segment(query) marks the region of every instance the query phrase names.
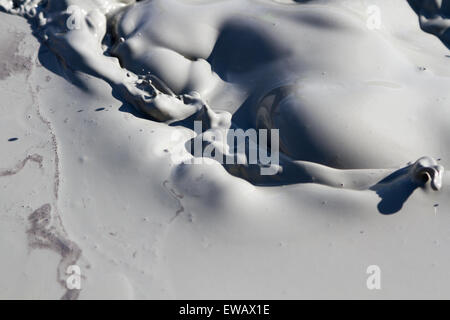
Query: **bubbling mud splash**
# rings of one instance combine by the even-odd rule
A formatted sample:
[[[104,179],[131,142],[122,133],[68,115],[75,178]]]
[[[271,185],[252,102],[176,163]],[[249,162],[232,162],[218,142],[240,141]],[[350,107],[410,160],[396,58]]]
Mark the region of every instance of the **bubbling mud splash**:
[[[428,183],[435,191],[441,187],[444,167],[430,157],[421,157],[424,153],[448,158],[450,150],[442,150],[438,141],[450,124],[448,107],[430,103],[437,95],[446,98],[450,79],[423,72],[407,58],[406,53],[395,44],[397,40],[392,30],[386,30],[383,34],[369,31],[363,18],[353,11],[328,1],[233,0],[224,1],[166,0],[133,1],[129,0],[47,0],[0,1],[0,5],[8,12],[28,17],[36,26],[36,34],[61,60],[67,68],[89,74],[107,81],[119,96],[154,120],[174,124],[184,121],[202,120],[206,129],[250,128],[280,130],[280,166],[275,175],[261,176],[259,169],[262,164],[226,165],[228,171],[255,184],[267,185],[309,182],[354,189],[369,189],[395,172],[398,167],[412,159],[421,158],[402,170],[402,176],[418,185]],[[447,21],[443,4],[431,1],[411,1],[411,6],[419,14],[421,27],[447,41]],[[400,3],[401,10],[412,10]],[[411,121],[427,117],[428,121]]]

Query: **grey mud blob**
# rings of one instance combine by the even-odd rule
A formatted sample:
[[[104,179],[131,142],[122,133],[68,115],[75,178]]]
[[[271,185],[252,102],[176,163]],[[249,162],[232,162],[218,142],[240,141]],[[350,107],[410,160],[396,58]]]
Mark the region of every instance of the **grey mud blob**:
[[[31,18],[36,34],[70,69],[87,73],[107,81],[117,95],[153,120],[176,124],[202,120],[206,129],[280,129],[280,169],[276,175],[260,176],[261,164],[224,166],[230,173],[258,185],[273,185],[297,183],[318,183],[334,187],[367,190],[394,181],[391,175],[404,177],[416,188],[426,184],[437,190],[442,186],[443,166],[437,167],[432,157],[421,158],[427,153],[449,159],[449,150],[443,155],[439,143],[441,131],[431,139],[427,133],[432,129],[450,126],[449,120],[441,114],[448,112],[445,107],[428,105],[436,93],[422,90],[431,81],[439,88],[450,88],[450,80],[431,76],[427,77],[396,48],[377,33],[368,33],[365,22],[349,10],[326,1],[327,5],[316,5],[316,1],[249,0],[207,1],[181,0],[152,0],[148,1],[104,0],[94,2],[85,0],[3,1],[4,10]],[[445,42],[449,1],[409,0],[410,5],[418,14],[422,29],[437,35]],[[431,119],[430,121],[413,122],[404,114]],[[414,165],[400,169],[406,163],[419,158]]]

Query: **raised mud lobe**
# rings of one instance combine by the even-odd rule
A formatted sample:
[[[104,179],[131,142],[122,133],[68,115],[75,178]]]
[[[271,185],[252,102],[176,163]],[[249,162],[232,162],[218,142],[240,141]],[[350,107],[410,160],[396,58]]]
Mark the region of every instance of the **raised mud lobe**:
[[[366,23],[349,10],[329,2],[320,6],[311,6],[315,1],[282,1],[256,0],[204,1],[176,0],[129,1],[107,0],[93,2],[80,0],[42,1],[45,6],[37,6],[38,1],[9,2],[11,12],[34,18],[37,34],[43,41],[69,68],[104,79],[127,102],[154,120],[170,123],[201,121],[222,127],[280,129],[280,168],[274,176],[261,176],[261,164],[225,166],[229,172],[256,184],[320,183],[331,186],[358,189],[369,188],[394,171],[389,169],[423,154],[441,154],[441,146],[425,135],[415,133],[428,130],[426,122],[418,124],[404,118],[405,112],[420,117],[429,106],[423,102],[432,100],[434,94],[422,89],[431,79],[423,77],[400,49],[390,43],[396,41],[394,32],[387,31],[384,38],[368,30]],[[444,5],[419,0],[410,2],[420,17],[444,12]],[[215,107],[216,97],[222,95],[228,97],[232,106],[222,113]],[[434,117],[429,123],[443,122],[438,110],[428,114]],[[432,78],[444,88],[450,87],[450,80]],[[241,94],[239,99],[225,90],[231,89]],[[373,83],[392,83],[394,86],[380,86]],[[412,10],[407,6],[399,3],[401,10]],[[383,145],[382,153],[372,145]],[[332,54],[328,47],[328,43],[334,43]]]
[[[31,213],[28,219],[31,225],[27,232],[30,246],[31,248],[40,249],[48,249],[54,251],[60,255],[61,257],[57,272],[57,281],[66,289],[66,271],[68,266],[76,264],[81,255],[81,250],[75,243],[69,240],[65,234],[61,231],[62,229],[57,219],[52,217],[51,213],[52,209],[50,204],[45,204]],[[79,290],[74,289],[72,290],[67,290],[61,299],[68,299],[70,300],[77,299],[79,294]]]
[[[12,168],[4,170],[0,170],[0,177],[9,176],[15,175],[21,171],[29,161],[37,163],[39,166],[39,168],[42,168],[42,163],[43,159],[41,155],[37,154],[32,154],[34,155],[28,155],[26,158],[19,162]]]

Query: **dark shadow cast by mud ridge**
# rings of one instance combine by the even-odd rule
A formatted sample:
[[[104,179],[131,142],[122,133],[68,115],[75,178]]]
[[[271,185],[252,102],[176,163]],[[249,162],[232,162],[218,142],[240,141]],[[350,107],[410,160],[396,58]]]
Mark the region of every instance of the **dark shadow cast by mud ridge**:
[[[400,211],[404,204],[416,189],[423,186],[410,179],[410,173],[409,173],[411,166],[409,166],[398,170],[387,177],[369,189],[376,192],[381,199],[377,207],[380,213],[386,215],[394,214]]]
[[[149,116],[138,110],[132,106],[126,103],[123,103],[119,108],[118,110],[121,112],[127,113],[132,115],[137,118],[148,120],[149,120]],[[122,99],[117,99],[120,101],[122,101]]]
[[[118,110],[121,112],[127,113],[132,115],[137,118],[148,120],[153,120],[153,119],[143,112],[139,110],[133,106],[124,101],[123,97],[120,94],[117,89],[111,86],[112,90],[112,96],[119,101],[123,103],[122,104],[119,108]]]
[[[255,26],[255,21],[242,21],[233,19],[224,24],[212,52],[207,60],[210,64],[213,71],[223,80],[230,81],[229,76],[233,74],[246,73],[256,70],[262,65],[270,63],[280,55],[283,51],[272,43],[275,43],[267,40],[268,35],[261,29]]]

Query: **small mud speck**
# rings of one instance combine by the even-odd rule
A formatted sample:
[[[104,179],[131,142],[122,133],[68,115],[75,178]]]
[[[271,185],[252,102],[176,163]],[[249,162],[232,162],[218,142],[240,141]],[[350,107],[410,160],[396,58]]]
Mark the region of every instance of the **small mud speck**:
[[[435,209],[437,207],[439,207],[439,204],[434,204]]]
[[[12,142],[19,140],[17,137],[16,137],[12,138],[7,139],[9,140],[7,141]]]
[[[102,111],[106,109],[104,108],[98,108],[94,110],[97,112]]]

